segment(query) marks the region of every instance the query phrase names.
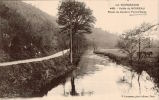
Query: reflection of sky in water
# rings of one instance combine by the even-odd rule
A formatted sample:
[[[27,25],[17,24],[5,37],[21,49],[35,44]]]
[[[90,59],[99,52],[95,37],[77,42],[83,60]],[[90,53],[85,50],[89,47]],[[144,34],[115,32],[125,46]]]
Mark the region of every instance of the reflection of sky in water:
[[[126,96],[138,96],[139,100],[146,99],[146,100],[158,100],[158,98],[155,93],[157,92],[153,89],[154,85],[149,76],[146,72],[143,72],[140,78],[140,82],[141,86],[139,91],[138,76],[135,72],[133,77],[132,79],[133,72],[131,72],[122,66],[118,65],[114,63],[108,62],[108,59],[94,55],[89,54],[88,56],[84,56],[82,59],[81,63],[82,67],[76,71],[84,71],[79,74],[80,73],[75,72],[76,75],[79,75],[79,77],[75,79],[75,83],[76,91],[79,95],[72,98],[70,99],[77,99],[82,98],[84,99],[89,97],[89,99],[94,100],[92,99],[99,100],[97,99],[112,98],[110,99],[116,98],[123,100],[123,98],[127,100]],[[47,98],[52,97],[52,98],[57,97],[60,99],[68,99],[70,98],[71,84],[69,77],[68,80],[65,84],[66,85],[60,85],[48,92],[48,95],[43,98]],[[91,67],[98,69],[96,70],[92,70]],[[147,97],[140,97],[142,96],[148,96],[147,99],[145,98]],[[140,92],[141,89],[141,94]],[[124,96],[126,97],[121,97]]]

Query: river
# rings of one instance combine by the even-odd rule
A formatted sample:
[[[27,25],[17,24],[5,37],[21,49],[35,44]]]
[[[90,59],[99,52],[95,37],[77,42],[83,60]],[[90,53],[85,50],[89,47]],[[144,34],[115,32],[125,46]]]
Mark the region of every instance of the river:
[[[120,65],[118,65],[110,60],[108,57],[100,56],[95,54],[90,50],[89,49],[82,57],[80,62],[79,63],[77,70],[73,71],[70,77],[67,77],[65,82],[63,82],[58,85],[50,90],[42,99],[51,100],[54,98],[57,98],[54,100],[66,100],[64,99],[73,100],[81,99],[96,100],[104,99],[113,100],[127,100],[131,99],[131,100],[135,99],[142,100],[159,100],[157,89],[155,88],[155,84],[153,83],[153,79],[149,77],[149,76],[146,72],[142,72],[141,77],[140,75],[140,79],[138,82],[138,74],[134,72],[130,71],[128,67]]]

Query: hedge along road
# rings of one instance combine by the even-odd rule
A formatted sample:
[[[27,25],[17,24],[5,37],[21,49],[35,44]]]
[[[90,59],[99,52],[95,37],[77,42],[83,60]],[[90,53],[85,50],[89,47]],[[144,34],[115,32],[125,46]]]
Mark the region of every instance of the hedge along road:
[[[0,66],[7,66],[21,64],[26,63],[37,62],[51,59],[62,56],[70,51],[70,49],[66,49],[66,50],[61,51],[49,56],[39,58],[35,58],[23,60],[14,61],[10,62],[6,62],[0,63]]]

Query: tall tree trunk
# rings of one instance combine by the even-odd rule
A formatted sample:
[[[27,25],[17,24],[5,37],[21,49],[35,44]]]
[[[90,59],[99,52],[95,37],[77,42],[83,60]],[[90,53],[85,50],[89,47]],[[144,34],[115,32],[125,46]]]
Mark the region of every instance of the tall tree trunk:
[[[73,34],[71,30],[70,31],[70,63],[73,64]]]
[[[93,37],[93,50],[95,53],[96,49],[94,41],[95,39]]]
[[[79,56],[79,39],[78,38],[79,38],[77,34],[77,52],[78,58]]]
[[[138,52],[139,54],[138,57],[139,55],[138,60],[140,63],[141,55],[141,39],[140,38],[142,37],[139,37],[139,51]]]
[[[133,58],[132,54],[129,54],[129,61],[131,62],[129,62],[132,67]]]

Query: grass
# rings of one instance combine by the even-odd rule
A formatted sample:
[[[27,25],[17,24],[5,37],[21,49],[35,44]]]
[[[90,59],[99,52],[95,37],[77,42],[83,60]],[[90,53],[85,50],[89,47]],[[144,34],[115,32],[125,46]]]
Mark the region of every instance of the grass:
[[[117,63],[118,64],[124,65],[129,67],[131,70],[137,72],[139,75],[143,72],[141,71],[146,71],[150,76],[151,77],[155,80],[154,81],[157,85],[158,88],[159,86],[159,72],[158,74],[159,70],[159,62],[158,62],[155,60],[155,62],[151,62],[146,60],[143,60],[139,62],[138,61],[134,59],[132,62],[132,64],[126,56],[121,53],[120,55],[120,50],[118,53],[118,49],[113,49],[115,50],[109,49],[104,49],[106,50],[101,51],[103,50],[95,51],[94,53],[106,56],[108,56],[112,61]],[[157,59],[158,58],[154,58],[152,59]]]
[[[33,94],[37,94],[41,91],[40,89],[45,85],[49,83],[60,74],[70,69],[69,62],[65,59],[69,57],[68,56],[57,58],[55,58],[57,59],[34,63],[15,65],[13,66],[1,67],[0,74],[0,80],[1,78],[0,87],[0,97],[19,97],[36,96]],[[62,62],[64,63],[61,63]]]
[[[101,49],[97,50],[97,52],[108,53],[116,55],[123,57],[126,57],[126,54],[124,53],[119,49]]]

